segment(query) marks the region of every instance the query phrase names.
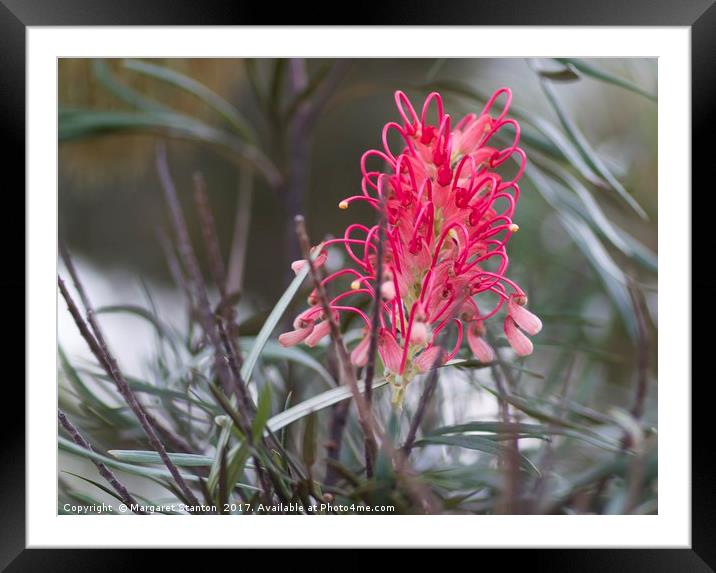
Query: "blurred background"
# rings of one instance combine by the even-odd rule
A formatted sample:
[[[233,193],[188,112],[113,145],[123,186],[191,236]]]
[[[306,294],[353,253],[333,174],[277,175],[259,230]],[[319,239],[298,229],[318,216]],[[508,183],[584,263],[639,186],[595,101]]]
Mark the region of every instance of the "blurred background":
[[[199,244],[201,232],[193,194],[197,172],[203,178],[220,245],[237,298],[241,334],[253,334],[291,280],[287,265],[298,256],[292,220],[297,212],[305,215],[312,241],[341,233],[350,222],[374,223],[374,213],[360,203],[343,212],[337,202],[360,191],[360,157],[365,150],[379,147],[382,125],[399,119],[393,100],[394,90],[404,90],[417,108],[432,89],[440,91],[453,118],[481,110],[486,95],[505,85],[513,92],[513,115],[520,119],[528,162],[515,219],[521,230],[509,241],[510,275],[530,294],[530,307],[546,323],[527,362],[513,390],[547,398],[571,386],[568,398],[595,418],[606,417],[611,408],[633,411],[638,383],[649,384],[639,415],[647,427],[656,428],[657,244],[657,146],[657,61],[648,59],[555,60],[489,59],[430,60],[390,58],[345,60],[240,60],[232,59],[116,60],[63,59],[59,60],[59,229],[77,262],[95,306],[147,305],[147,291],[166,322],[184,326],[186,304],[167,264],[161,237],[170,227],[155,164],[156,144],[166,142],[169,163],[191,232]],[[140,376],[153,352],[153,327],[130,315],[109,313],[102,317],[124,369]],[[90,357],[63,304],[59,305],[59,341],[67,355],[81,359]],[[471,388],[460,407],[491,413],[494,401]],[[197,248],[204,271],[211,274],[203,249]],[[573,458],[566,465],[579,465],[583,460]]]

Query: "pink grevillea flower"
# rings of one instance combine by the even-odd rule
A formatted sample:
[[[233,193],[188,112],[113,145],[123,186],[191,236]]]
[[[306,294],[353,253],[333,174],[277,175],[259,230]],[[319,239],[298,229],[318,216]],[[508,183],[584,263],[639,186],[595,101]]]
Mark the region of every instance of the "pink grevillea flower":
[[[413,376],[457,355],[465,332],[469,348],[478,360],[490,363],[496,354],[484,337],[484,322],[498,313],[506,304],[504,331],[508,342],[519,356],[532,353],[532,344],[527,336],[539,333],[542,322],[526,308],[527,298],[523,290],[506,276],[508,265],[506,244],[519,227],[512,221],[520,192],[518,182],[525,168],[526,155],[519,147],[520,124],[507,116],[511,100],[511,90],[503,88],[495,92],[479,114],[470,113],[455,123],[445,111],[441,96],[435,92],[428,95],[419,114],[402,91],[394,94],[400,121],[385,124],[382,134],[383,149],[366,151],[361,160],[362,193],[344,199],[338,206],[345,210],[355,201],[364,201],[377,210],[385,209],[384,250],[385,254],[380,285],[378,351],[390,380],[403,387]],[[325,242],[320,249],[341,244],[354,265],[326,276],[324,284],[348,278],[351,286],[330,300],[331,311],[356,313],[364,325],[362,337],[350,356],[356,366],[366,365],[372,321],[351,301],[361,297],[373,298],[380,227],[349,224],[342,237]],[[309,298],[310,308],[297,317],[293,331],[280,336],[281,344],[290,345],[305,341],[312,346],[330,333],[314,291]],[[444,350],[438,343],[438,335],[448,327],[456,328],[455,346]],[[512,142],[500,148],[496,135],[506,127],[502,134]],[[510,159],[516,159],[517,168],[501,168]],[[496,101],[505,96],[501,111],[494,110]],[[325,250],[321,250],[316,262],[324,264]],[[298,261],[293,266],[297,273],[306,261]],[[381,167],[373,169],[368,164],[377,160]]]

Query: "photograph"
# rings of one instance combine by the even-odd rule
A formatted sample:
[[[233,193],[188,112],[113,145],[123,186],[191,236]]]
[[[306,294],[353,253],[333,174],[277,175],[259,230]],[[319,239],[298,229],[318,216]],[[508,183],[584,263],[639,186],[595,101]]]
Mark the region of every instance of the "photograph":
[[[657,154],[659,63],[656,57],[572,57],[421,58],[119,58],[57,57],[57,515],[279,515],[548,515],[571,516],[658,515],[658,195],[658,188],[660,163],[671,159]]]

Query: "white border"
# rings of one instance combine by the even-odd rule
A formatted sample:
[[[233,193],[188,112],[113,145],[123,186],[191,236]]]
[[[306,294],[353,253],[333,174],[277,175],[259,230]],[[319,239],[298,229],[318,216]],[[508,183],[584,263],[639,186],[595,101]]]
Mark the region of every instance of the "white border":
[[[27,29],[27,129],[27,250],[28,319],[27,338],[27,543],[29,547],[108,546],[218,547],[263,546],[277,541],[287,546],[420,546],[539,547],[690,547],[690,302],[683,288],[684,277],[690,277],[690,65],[690,28],[350,28],[39,28]],[[57,125],[56,91],[57,57],[217,57],[273,56],[340,57],[484,57],[535,56],[659,57],[659,213],[669,213],[668,237],[659,233],[659,316],[662,326],[659,341],[659,375],[664,382],[659,391],[660,450],[659,467],[659,516],[329,516],[311,519],[298,516],[222,517],[56,516],[56,427],[55,316]]]

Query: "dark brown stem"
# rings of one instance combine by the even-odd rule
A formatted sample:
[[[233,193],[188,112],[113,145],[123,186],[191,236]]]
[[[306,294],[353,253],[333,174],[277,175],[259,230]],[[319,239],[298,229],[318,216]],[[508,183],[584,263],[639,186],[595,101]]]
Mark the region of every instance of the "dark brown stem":
[[[180,257],[188,273],[196,304],[201,325],[214,351],[214,369],[223,388],[232,389],[240,395],[238,412],[237,425],[253,446],[251,423],[256,407],[238,370],[231,370],[231,359],[227,360],[219,331],[219,322],[212,311],[208,296],[208,292],[189,236],[188,230],[169,169],[165,147],[161,145],[157,147],[157,167],[160,179],[173,224]],[[257,476],[267,502],[271,500],[271,490],[269,482],[259,462],[258,456],[254,455]],[[271,480],[275,479],[274,473],[267,467]],[[236,364],[236,353],[234,348],[233,358]]]
[[[164,231],[160,229],[157,233],[157,237],[163,252],[171,275],[176,286],[183,292],[187,299],[190,314],[194,314],[194,305],[192,291],[190,287],[179,262],[169,239]]]
[[[424,390],[419,401],[418,407],[412,419],[406,439],[402,448],[406,455],[410,453],[414,445],[418,430],[427,409],[428,404],[432,397],[436,388],[438,379],[438,364],[435,364],[432,368],[427,379]]]
[[[141,508],[133,509],[138,503],[116,476],[104,463],[92,459],[92,461],[101,475],[112,487],[117,493],[125,505],[133,512],[139,514],[146,514]],[[94,452],[94,450],[89,442],[81,435],[79,431],[68,419],[65,413],[60,409],[58,409],[58,418],[61,425],[77,445],[89,451]]]
[[[512,514],[516,512],[516,505],[519,494],[520,483],[519,478],[519,453],[517,436],[511,431],[507,433],[512,434],[506,442],[505,454],[501,462],[506,475],[506,479],[501,498],[497,506],[497,511],[501,513]],[[510,388],[515,386],[515,382],[501,357],[496,343],[489,330],[486,333],[487,340],[495,350],[496,360],[489,366],[498,392],[498,404],[501,418],[508,428],[512,427],[509,403],[505,397],[511,393]],[[508,386],[505,380],[509,382]]]
[[[226,299],[226,281],[225,270],[216,229],[215,220],[210,208],[205,179],[200,172],[194,173],[194,197],[207,256],[209,263],[209,268],[214,282],[219,290],[223,306]]]
[[[300,104],[289,121],[286,131],[286,151],[287,155],[285,183],[283,201],[286,212],[286,254],[289,261],[299,258],[296,244],[290,231],[290,222],[304,210],[304,203],[309,183],[311,138],[321,111],[345,74],[350,64],[349,60],[339,60],[328,73],[313,96]],[[289,83],[293,97],[299,97],[308,84],[308,79],[305,60],[298,58],[290,60]]]
[[[59,245],[60,254],[72,280],[81,302],[85,310],[86,316],[93,335],[99,344],[103,355],[106,361],[103,365],[106,371],[109,366],[108,357],[112,357],[98,321],[97,323],[96,313],[90,301],[83,284],[80,279],[72,258],[64,243],[60,240]],[[191,447],[183,440],[169,429],[164,427],[148,412],[144,409],[145,415],[151,426],[178,450],[187,453],[192,453]]]
[[[441,350],[436,357],[430,369],[424,390],[419,400],[418,408],[412,419],[408,434],[402,448],[405,455],[409,455],[414,445],[415,440],[429,403],[434,393],[437,386],[438,376],[438,369],[442,362],[445,355],[445,346],[447,339],[448,329],[446,328],[441,335],[437,343]]]
[[[296,219],[296,231],[303,256],[309,266],[310,274],[314,284],[319,302],[323,310],[324,318],[329,323],[331,339],[334,346],[339,367],[340,382],[350,387],[358,412],[358,419],[365,438],[373,442],[375,441],[372,413],[367,406],[364,396],[359,390],[354,370],[350,362],[350,358],[344,343],[337,323],[334,318],[326,292],[317,269],[311,257],[311,245],[303,217],[299,215]]]
[[[643,415],[644,405],[647,395],[648,383],[648,372],[649,342],[644,314],[641,302],[639,298],[637,287],[632,283],[629,287],[629,291],[636,318],[638,338],[637,349],[637,383],[633,406],[630,413],[639,421]]]
[[[177,245],[180,257],[190,277],[190,282],[202,327],[214,351],[214,365],[216,373],[224,388],[231,388],[235,386],[237,392],[243,393],[242,403],[249,403],[251,399],[245,386],[241,380],[233,379],[222,351],[222,344],[216,326],[216,320],[211,308],[205,283],[195,254],[190,239],[186,223],[169,170],[165,147],[161,145],[157,147],[157,167],[164,194],[171,216],[177,241]],[[244,426],[242,430],[247,433],[250,429],[249,413],[242,407],[239,411]]]
[[[365,396],[368,409],[372,409],[372,386],[375,370],[380,312],[382,303],[381,286],[383,271],[383,259],[385,224],[385,206],[381,203],[378,227],[378,242],[376,256],[376,264],[374,285],[374,295],[368,356],[365,371]],[[366,474],[368,478],[372,478],[375,453],[373,444],[366,440],[365,446]]]
[[[350,400],[343,400],[334,406],[329,427],[328,440],[325,447],[327,451],[326,474],[324,485],[332,486],[336,484],[341,472],[337,470],[337,465],[331,462],[340,460],[341,451],[344,432],[348,416],[350,405]],[[334,380],[340,380],[339,371],[334,345],[328,346],[326,367]]]
[[[150,422],[144,409],[130,388],[112,355],[108,350],[98,325],[93,326],[101,339],[102,343],[93,335],[66,287],[62,279],[58,274],[58,286],[72,316],[81,334],[95,357],[115,383],[120,393],[140,423],[152,446],[157,452],[174,479],[177,485],[188,500],[195,505],[199,505],[199,502],[184,480],[175,464],[171,461],[164,446]],[[88,316],[93,318],[92,307],[86,306]],[[86,295],[81,295],[82,299],[89,305]]]
[[[226,361],[235,379],[241,386],[245,387],[245,382],[241,376],[240,367],[240,357],[238,350],[230,337],[221,321],[217,321],[217,325],[224,349],[226,353]],[[252,400],[250,400],[245,392],[241,392],[236,388],[236,384],[232,384],[232,389],[237,398],[245,409],[252,417],[255,413],[255,407]]]

